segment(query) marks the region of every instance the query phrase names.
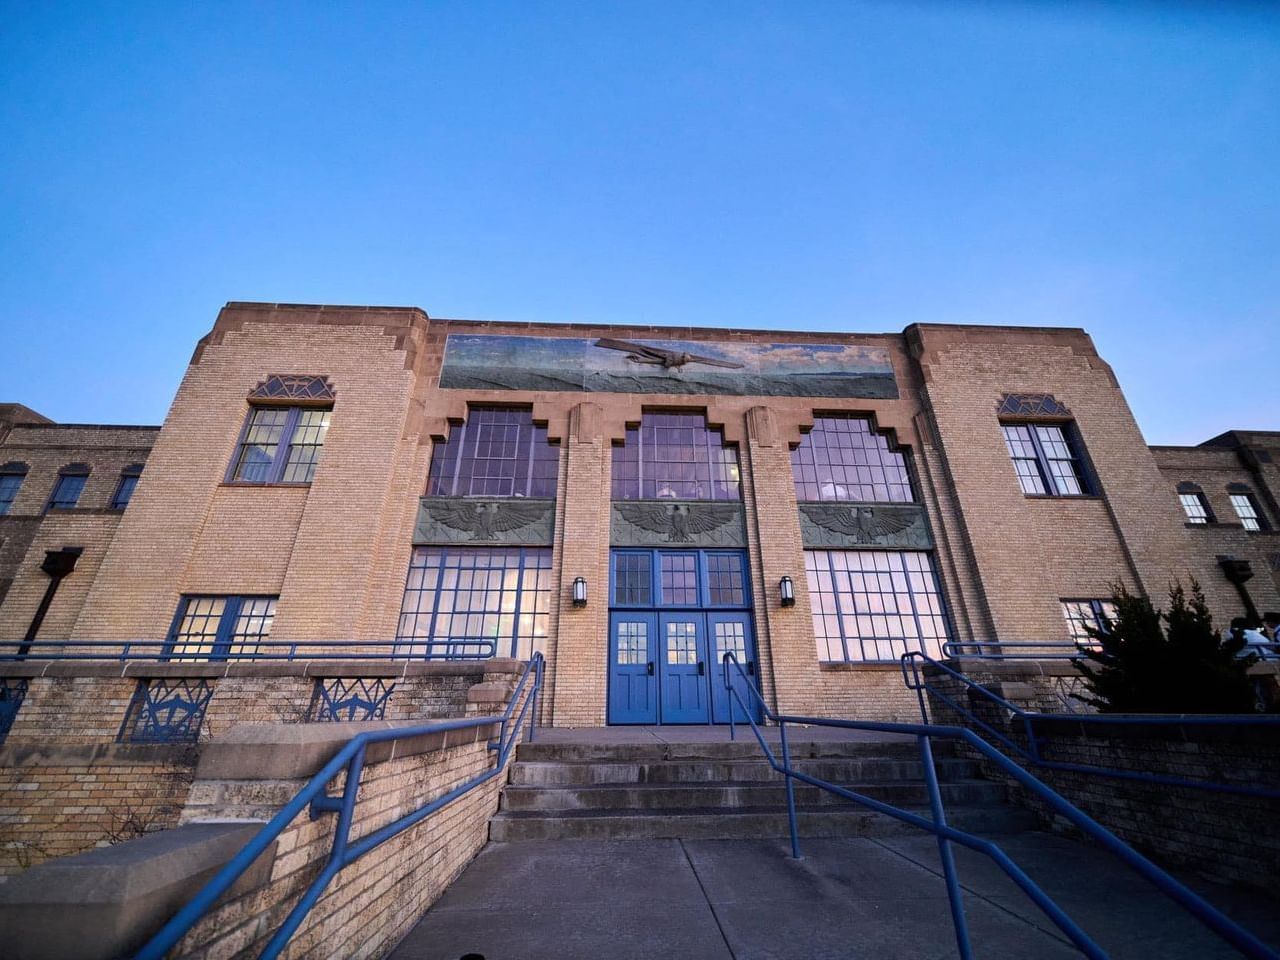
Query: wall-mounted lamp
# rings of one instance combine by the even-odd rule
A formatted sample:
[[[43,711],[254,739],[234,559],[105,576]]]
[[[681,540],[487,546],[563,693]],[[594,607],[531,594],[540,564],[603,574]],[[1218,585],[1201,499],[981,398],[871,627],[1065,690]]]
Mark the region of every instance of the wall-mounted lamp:
[[[584,577],[579,576],[575,578],[572,584],[572,604],[576,607],[585,607],[587,603],[587,582]]]
[[[780,593],[780,604],[784,607],[790,607],[795,605],[794,585],[791,577],[787,576],[783,576],[780,581],[779,585]]]

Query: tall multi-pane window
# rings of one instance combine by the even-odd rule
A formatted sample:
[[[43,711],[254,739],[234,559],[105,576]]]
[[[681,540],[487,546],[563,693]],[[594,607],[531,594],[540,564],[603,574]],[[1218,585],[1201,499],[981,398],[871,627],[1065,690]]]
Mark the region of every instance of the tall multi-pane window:
[[[1191,492],[1180,492],[1178,496],[1188,523],[1202,525],[1212,523],[1212,515],[1203,492],[1193,491]]]
[[[277,597],[271,596],[237,596],[204,595],[183,597],[166,647],[166,655],[168,660],[222,660],[249,657],[260,652],[260,644],[270,637]]]
[[[619,500],[648,499],[741,500],[741,490],[737,448],[725,445],[722,432],[708,426],[702,413],[644,413],[640,425],[627,429],[623,445],[612,448],[612,497]]]
[[[1077,600],[1063,599],[1061,604],[1069,636],[1075,643],[1092,643],[1094,638],[1090,636],[1089,629],[1104,632],[1109,629],[1108,624],[1116,618],[1116,607],[1112,601],[1099,599]]]
[[[76,506],[87,482],[89,471],[88,467],[81,464],[73,464],[60,470],[58,478],[47,505],[47,509],[70,509]]]
[[[1263,522],[1258,508],[1251,495],[1246,492],[1230,492],[1229,498],[1235,512],[1245,530],[1257,532],[1263,529]]]
[[[551,550],[547,548],[512,548],[416,547],[413,552],[397,632],[397,653],[407,657],[443,659],[481,658],[491,656],[529,659],[534,651],[544,649],[549,626],[551,595]]]
[[[27,473],[27,467],[25,463],[11,462],[0,468],[0,517],[8,514],[15,500]]]
[[[141,475],[142,469],[142,464],[133,464],[123,469],[111,502],[111,509],[118,510],[124,510],[130,501]]]
[[[866,418],[849,416],[822,416],[815,419],[814,426],[790,456],[798,501],[880,501],[910,502],[914,499],[905,455],[891,448],[887,437],[872,430],[870,421]]]
[[[949,633],[938,582],[929,553],[917,551],[870,551],[806,550],[805,559],[818,657],[824,661],[875,661],[898,660],[907,651],[922,651],[932,657],[940,657],[942,643],[948,639]]]
[[[1073,439],[1061,424],[1002,424],[1003,436],[1023,493],[1028,495],[1047,496],[1070,496],[1088,493],[1080,458]]]
[[[470,410],[466,422],[452,427],[447,441],[434,449],[429,473],[427,495],[432,496],[522,497],[555,498],[560,447],[548,441],[546,426],[534,423],[530,409],[479,408]]]
[[[229,478],[233,482],[304,484],[312,481],[329,426],[332,411],[328,408],[257,406],[250,409]]]

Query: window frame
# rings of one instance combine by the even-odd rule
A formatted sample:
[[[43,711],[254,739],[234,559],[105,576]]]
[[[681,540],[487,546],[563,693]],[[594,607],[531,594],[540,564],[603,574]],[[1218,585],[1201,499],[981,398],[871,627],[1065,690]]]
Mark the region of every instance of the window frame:
[[[1232,484],[1227,487],[1228,500],[1241,527],[1247,532],[1253,533],[1270,531],[1271,527],[1257,500],[1250,489],[1241,484]],[[1244,501],[1252,512],[1253,516],[1249,517],[1242,513],[1237,498]],[[1249,526],[1250,520],[1255,525]]]
[[[821,635],[814,620],[816,616],[831,616],[831,613],[815,611],[812,599],[813,590],[810,585],[810,626],[815,642],[815,653],[819,664],[858,665],[900,663],[901,654],[890,658],[849,658],[850,644],[856,644],[859,652],[865,654],[868,644],[875,648],[882,642],[902,645],[904,652],[909,652],[908,642],[914,639],[919,650],[931,656],[940,656],[943,645],[955,638],[955,630],[936,556],[932,550],[858,550],[810,547],[804,549],[806,582],[808,586],[809,554],[886,554],[902,557],[898,568],[886,571],[891,574],[900,572],[908,578],[906,594],[911,604],[911,616],[916,625],[917,637],[911,638],[850,636],[846,630],[846,618],[862,616],[905,616],[900,610],[893,614],[844,610],[847,595],[838,590],[836,569],[828,558],[823,561],[832,585],[831,595],[835,603],[834,613],[843,659],[826,659],[818,653],[817,644],[822,643],[829,653],[832,641],[823,630]],[[905,557],[910,554],[923,556],[931,577],[943,632],[942,638],[926,637],[922,617],[932,617],[936,614],[920,611],[917,595],[911,588],[910,579],[913,571],[908,568]],[[863,571],[858,571],[864,577],[870,572],[878,574],[883,571]],[[927,644],[936,644],[937,649],[931,652]],[[876,590],[876,595],[883,595],[883,591]]]
[[[236,624],[246,602],[267,601],[273,604],[270,612],[273,622],[276,610],[274,604],[278,604],[279,595],[261,594],[238,594],[234,595],[205,593],[183,593],[180,597],[161,655],[162,662],[226,662],[230,660],[257,659],[258,649],[256,645],[252,654],[232,654]],[[175,648],[179,646],[178,631],[187,613],[189,603],[194,600],[223,600],[223,608],[219,616],[219,624],[208,652],[203,654],[175,653]],[[258,644],[271,639],[269,630],[265,636],[258,636]]]
[[[1109,633],[1106,622],[1114,619],[1115,605],[1112,600],[1104,598],[1087,598],[1065,597],[1059,599],[1064,622],[1067,626],[1068,636],[1071,642],[1077,645],[1083,645],[1094,646],[1094,641],[1087,636],[1077,637],[1072,634],[1070,626],[1072,618],[1067,615],[1067,604],[1089,604],[1092,617],[1092,626],[1097,630],[1104,633]],[[1107,613],[1104,607],[1112,607],[1112,613]]]
[[[875,418],[871,415],[838,411],[826,411],[813,413],[813,425],[803,433],[801,441],[789,450],[794,485],[797,503],[919,503],[917,481],[909,449],[898,444],[890,431],[878,429]],[[890,481],[886,472],[890,465],[877,453],[877,463],[842,462],[838,464],[828,461],[828,466],[838,466],[843,469],[857,469],[862,467],[881,470],[883,481],[845,483],[846,491],[848,487],[884,486],[887,496],[866,498],[846,496],[825,497],[821,495],[821,484],[817,477],[818,461],[815,452],[819,449],[830,451],[845,449],[867,451],[872,447],[823,443],[820,447],[814,440],[815,435],[825,437],[829,431],[819,428],[823,421],[860,421],[866,424],[866,433],[873,441],[884,440],[886,454],[900,459],[905,481]],[[816,474],[813,481],[802,480],[796,470],[811,466]],[[819,495],[815,500],[802,493],[802,485],[818,487]],[[894,487],[906,487],[907,498],[900,498],[892,496]],[[809,463],[797,462],[800,452],[809,450]],[[833,478],[827,482],[836,490],[843,486]],[[847,431],[852,435],[861,431]],[[841,431],[830,431],[837,436]]]
[[[609,561],[608,608],[623,610],[750,610],[752,606],[751,573],[749,558],[744,549],[722,548],[611,548]],[[674,603],[663,596],[661,558],[665,556],[690,555],[695,557],[694,573],[697,585],[697,600],[692,603]],[[617,602],[617,566],[615,559],[622,556],[644,556],[649,558],[649,603],[629,603]],[[713,557],[740,557],[742,575],[743,597],[740,603],[713,602],[712,596],[709,559]]]
[[[640,422],[626,424],[623,439],[612,443],[610,457],[610,496],[613,501],[628,502],[648,500],[744,503],[740,452],[738,444],[726,442],[723,430],[711,426],[705,411],[685,409],[655,409],[642,411]],[[705,483],[711,496],[662,496],[656,485],[660,482],[702,485],[703,478],[696,476],[691,480],[659,480],[656,476],[646,477],[646,452],[655,446],[645,440],[646,429],[655,432],[661,429],[697,429],[692,424],[688,427],[653,420],[646,424],[646,418],[685,417],[700,419],[703,434],[700,443],[695,442],[687,449],[694,451],[705,450],[706,461],[695,459],[684,461],[651,459],[647,462],[650,467],[692,464],[695,475],[702,466],[706,471]],[[635,477],[624,477],[618,466],[629,461],[622,452],[634,448]],[[731,485],[716,478],[715,471],[730,468],[737,474]],[[645,482],[654,484],[653,496],[645,496]],[[723,490],[730,495],[716,496],[718,490]],[[727,451],[731,456],[731,461],[724,456]],[[634,438],[634,447],[628,442]]]
[[[87,481],[91,474],[91,469],[87,464],[77,463],[67,465],[59,469],[54,486],[45,504],[44,513],[53,510],[68,510],[77,508],[87,486]],[[65,481],[77,479],[81,482],[74,499],[68,504],[58,504],[58,495]]]
[[[0,499],[0,516],[7,516],[16,502],[29,473],[29,468],[27,464],[16,461],[12,461],[0,467],[0,483],[11,478],[17,478],[12,490],[12,496],[7,499]]]
[[[497,499],[507,497],[545,500],[557,498],[562,444],[550,440],[546,422],[535,421],[531,407],[469,405],[465,421],[451,423],[447,438],[434,443],[428,468],[425,495],[431,497],[455,497]],[[494,422],[477,423],[476,416],[494,412],[524,414],[529,420],[515,424],[519,429],[528,426],[530,432],[524,462],[517,456],[509,459],[475,456],[482,438],[475,430],[495,426]],[[509,462],[516,466],[511,478],[512,492],[508,494],[457,492],[465,472],[464,464],[472,464],[467,484],[473,488],[477,481],[474,464],[488,461]],[[536,467],[544,461],[555,465],[551,477],[538,476]],[[537,456],[542,446],[549,448],[553,455]],[[549,480],[549,494],[542,486],[535,495],[535,485],[544,484]],[[480,477],[481,480],[506,480],[506,477]],[[450,449],[456,435],[458,447]],[[521,441],[515,441],[518,450]],[[519,476],[523,466],[523,479]]]
[[[314,411],[330,413],[330,421],[325,427],[325,435],[318,447],[322,454],[329,429],[332,425],[333,403],[298,404],[250,402],[224,478],[224,483],[240,486],[309,486],[314,480],[314,474],[319,469],[320,459],[319,453],[312,465],[312,476],[306,480],[284,480],[283,476],[288,467],[289,457],[302,413]],[[286,410],[286,416],[267,475],[263,480],[251,480],[237,477],[243,458],[248,436],[257,412],[263,410]]]
[[[517,546],[466,544],[415,545],[410,552],[396,627],[393,656],[414,660],[469,660],[490,659],[466,654],[450,656],[450,648],[443,653],[434,653],[429,646],[423,652],[421,645],[437,642],[450,643],[462,647],[492,639],[494,643],[493,658],[518,657],[523,641],[520,630],[521,616],[546,616],[546,632],[542,637],[536,634],[537,626],[527,638],[531,654],[545,647],[552,635],[551,620],[556,603],[554,579],[554,553],[550,546]],[[482,571],[487,575],[499,570],[516,572],[511,632],[502,637],[437,637],[437,625],[443,613],[451,619],[456,616],[505,616],[507,611],[458,611],[457,600],[459,593],[476,594],[474,587],[463,592],[457,585],[459,571]],[[407,612],[406,604],[415,567],[415,555],[420,551],[439,551],[434,584],[429,588],[425,582],[414,591],[431,600],[428,608]],[[427,633],[422,637],[402,632],[403,620],[407,613],[428,619]],[[480,554],[488,554],[488,566],[449,566],[449,555]],[[498,553],[518,553],[518,563],[514,566],[494,567],[491,557]],[[546,593],[548,604],[544,614],[537,609],[538,593]],[[451,596],[452,607],[445,611],[441,611],[441,598],[446,592]],[[446,588],[444,584],[450,571],[454,572],[454,584]],[[536,582],[545,574],[547,586],[541,590]],[[545,565],[529,562],[533,557],[546,559]],[[533,606],[526,610],[526,598],[533,600]],[[500,600],[505,591],[500,585],[497,592]],[[526,577],[531,575],[534,583],[526,585]],[[429,571],[432,565],[428,563],[421,568]],[[490,592],[486,585],[484,595]]]
[[[127,508],[134,494],[143,469],[143,464],[130,464],[122,469],[110,502],[110,509],[122,512]],[[122,503],[121,495],[128,481],[132,481]]]
[[[1041,499],[1054,498],[1086,498],[1098,496],[1099,487],[1085,452],[1083,441],[1074,420],[1054,419],[1023,419],[999,419],[1001,440],[1010,463],[1015,466],[1015,478],[1024,497]],[[1039,433],[1039,428],[1057,428],[1061,433],[1065,446],[1071,455],[1069,460],[1049,456]],[[1073,473],[1080,488],[1080,492],[1059,492],[1058,481],[1049,466],[1051,462],[1067,462],[1073,465]],[[1035,457],[1017,457],[1010,451],[1006,428],[1025,428]],[[1023,488],[1022,475],[1018,473],[1016,462],[1030,459],[1034,464],[1044,492],[1030,492]]]

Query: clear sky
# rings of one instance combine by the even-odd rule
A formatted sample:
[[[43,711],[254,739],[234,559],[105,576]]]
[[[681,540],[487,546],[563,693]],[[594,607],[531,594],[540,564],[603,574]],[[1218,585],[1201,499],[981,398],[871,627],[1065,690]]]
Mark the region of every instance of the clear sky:
[[[1227,428],[1280,429],[1280,3],[875,2],[303,3],[0,3],[0,401],[20,401],[60,421],[160,422],[196,342],[226,300],[419,305],[434,316],[531,321],[625,322],[880,332],[921,321],[1085,326],[1114,366],[1150,443],[1195,443]]]

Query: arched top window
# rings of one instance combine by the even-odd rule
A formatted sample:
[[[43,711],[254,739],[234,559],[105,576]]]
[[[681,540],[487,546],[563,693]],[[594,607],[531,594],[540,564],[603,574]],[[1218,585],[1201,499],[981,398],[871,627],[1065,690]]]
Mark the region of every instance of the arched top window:
[[[709,427],[702,413],[662,413],[644,413],[640,425],[627,429],[623,445],[612,448],[612,497],[621,500],[648,499],[741,500],[741,487],[737,449],[725,445],[722,431]]]
[[[847,501],[912,502],[914,498],[904,454],[891,448],[887,437],[873,431],[867,417],[828,415],[816,418],[812,429],[792,452],[792,464],[797,500],[802,501]]]
[[[451,427],[447,441],[433,449],[427,489],[427,496],[524,497],[555,498],[559,455],[558,446],[548,441],[546,425],[534,424],[531,410],[508,408],[478,408],[470,410],[465,423]]]

